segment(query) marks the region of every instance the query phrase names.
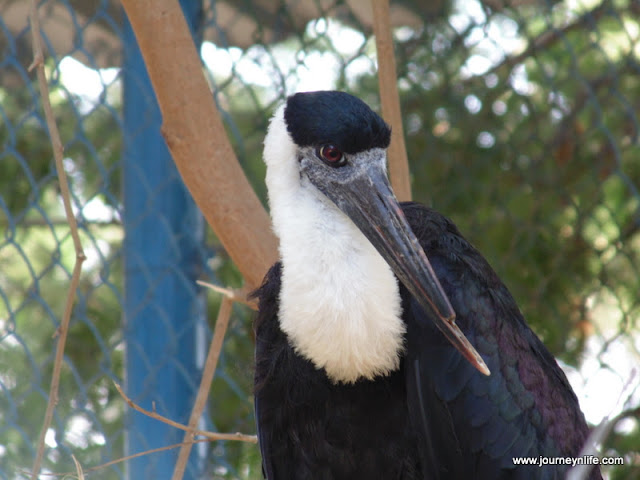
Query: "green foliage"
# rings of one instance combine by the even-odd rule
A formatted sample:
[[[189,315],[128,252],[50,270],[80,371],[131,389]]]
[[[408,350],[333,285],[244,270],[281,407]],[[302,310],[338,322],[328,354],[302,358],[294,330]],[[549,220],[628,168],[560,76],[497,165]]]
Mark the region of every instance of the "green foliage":
[[[2,467],[7,473],[29,470],[42,422],[52,372],[56,330],[64,307],[75,256],[58,189],[50,142],[33,85],[27,85],[22,88],[0,89],[1,111],[6,127],[0,131],[2,146],[0,189],[5,207],[0,217],[5,233],[0,242],[0,292],[0,389],[0,445],[8,446],[0,454]],[[61,136],[65,141],[65,160],[75,206],[85,209],[79,214],[81,238],[87,257],[70,326],[60,384],[59,400],[48,440],[68,449],[72,448],[83,464],[97,465],[104,462],[106,448],[109,459],[123,456],[122,418],[124,407],[112,383],[115,371],[122,376],[121,317],[122,269],[117,255],[122,239],[122,229],[108,221],[83,221],[87,204],[92,200],[101,206],[103,212],[111,213],[121,193],[110,183],[119,182],[117,170],[122,142],[116,107],[101,106],[87,110],[80,100],[53,82],[51,96]],[[45,457],[45,467],[60,471],[76,471],[70,456],[51,449]],[[115,478],[106,471],[95,478]]]

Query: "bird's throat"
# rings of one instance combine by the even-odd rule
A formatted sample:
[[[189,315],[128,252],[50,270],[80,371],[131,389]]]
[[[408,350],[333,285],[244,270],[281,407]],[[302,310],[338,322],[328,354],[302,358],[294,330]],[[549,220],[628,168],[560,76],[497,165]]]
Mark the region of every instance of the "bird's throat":
[[[324,369],[328,377],[334,382],[352,383],[360,379],[369,379],[388,374],[397,368],[403,348],[405,326],[402,320],[398,283],[390,268],[366,238],[344,214],[322,197],[304,192],[293,202],[288,202],[288,211],[273,221],[280,239],[283,274],[280,301],[280,325],[297,353],[312,361],[317,368]]]

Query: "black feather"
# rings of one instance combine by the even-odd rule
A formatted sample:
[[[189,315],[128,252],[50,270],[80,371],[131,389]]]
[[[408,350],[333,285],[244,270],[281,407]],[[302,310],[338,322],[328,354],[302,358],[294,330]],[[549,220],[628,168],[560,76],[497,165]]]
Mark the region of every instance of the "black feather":
[[[287,129],[296,145],[301,146],[319,146],[327,144],[333,144],[344,152],[352,154],[375,148],[388,148],[390,141],[390,128],[368,105],[358,98],[343,92],[331,91],[312,92],[298,93],[288,98],[284,114]]]
[[[427,479],[564,479],[566,466],[514,466],[513,456],[577,456],[589,432],[575,396],[562,370],[524,321],[513,298],[483,257],[463,238],[450,220],[423,206],[412,203],[402,205],[404,213],[430,259],[434,269],[457,314],[458,325],[483,356],[493,374],[487,378],[473,369],[425,316],[423,310],[405,288],[401,286],[406,334],[406,352],[399,369],[388,376],[348,385],[331,383],[324,372],[296,354],[278,324],[278,303],[281,269],[278,263],[269,272],[257,294],[260,306],[256,323],[256,413],[265,473],[269,480],[310,479],[422,480]],[[596,469],[590,479],[602,478]]]

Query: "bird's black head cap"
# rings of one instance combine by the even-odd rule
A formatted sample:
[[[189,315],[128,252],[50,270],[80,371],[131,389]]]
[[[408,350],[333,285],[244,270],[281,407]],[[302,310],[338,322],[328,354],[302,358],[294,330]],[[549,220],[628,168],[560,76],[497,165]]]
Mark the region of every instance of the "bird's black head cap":
[[[390,127],[361,100],[347,93],[335,91],[312,92],[298,93],[288,98],[284,115],[288,131],[297,146],[318,146],[328,144],[334,145],[343,151],[351,154],[375,148],[387,148],[390,142]]]

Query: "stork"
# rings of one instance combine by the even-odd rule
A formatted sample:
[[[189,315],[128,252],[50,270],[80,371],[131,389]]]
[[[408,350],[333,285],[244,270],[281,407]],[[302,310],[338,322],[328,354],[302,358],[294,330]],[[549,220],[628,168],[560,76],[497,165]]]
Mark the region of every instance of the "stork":
[[[295,93],[274,113],[265,140],[266,181],[273,227],[280,241],[280,261],[272,267],[256,292],[260,307],[256,320],[255,408],[264,476],[269,480],[376,480],[540,478],[564,478],[566,465],[520,466],[513,463],[513,457],[577,457],[589,431],[575,395],[553,357],[526,324],[512,296],[482,256],[446,217],[418,203],[397,203],[386,176],[386,150],[390,141],[390,127],[362,101],[341,91]]]

